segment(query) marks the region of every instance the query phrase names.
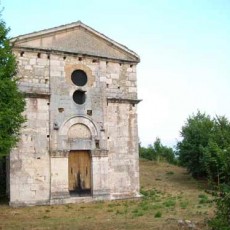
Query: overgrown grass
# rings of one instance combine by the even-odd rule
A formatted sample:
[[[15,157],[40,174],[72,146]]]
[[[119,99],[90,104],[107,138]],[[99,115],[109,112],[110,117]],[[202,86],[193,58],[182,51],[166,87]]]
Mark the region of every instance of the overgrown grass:
[[[54,206],[27,207],[14,209],[9,207],[5,204],[1,204],[0,209],[0,229],[10,229],[14,230],[23,229],[80,229],[89,230],[93,229],[102,230],[111,230],[156,229],[169,230],[178,229],[178,220],[182,219],[187,220],[195,221],[200,229],[208,229],[204,220],[212,215],[213,210],[209,201],[210,197],[204,193],[204,189],[203,185],[192,179],[183,168],[163,163],[156,163],[144,160],[140,162],[141,182],[141,194],[144,196],[138,200],[110,201],[103,201],[85,204],[70,204]]]

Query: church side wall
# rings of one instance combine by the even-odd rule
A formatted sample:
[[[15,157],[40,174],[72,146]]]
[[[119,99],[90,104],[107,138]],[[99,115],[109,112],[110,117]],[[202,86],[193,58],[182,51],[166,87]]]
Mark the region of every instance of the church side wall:
[[[107,66],[106,75],[108,84],[107,91],[107,98],[112,99],[108,101],[106,111],[106,125],[105,125],[107,132],[107,144],[109,151],[109,172],[111,197],[115,199],[117,198],[134,197],[139,196],[139,165],[138,142],[137,117],[137,107],[136,102],[137,98],[136,77],[136,65],[113,63],[109,63]]]
[[[108,103],[108,120],[107,124],[108,134],[108,149],[110,150],[109,161],[109,177],[111,182],[110,185],[110,189],[112,197],[115,198],[134,197],[139,195],[139,164],[138,147],[137,124],[136,109],[134,105],[128,104],[112,103]]]

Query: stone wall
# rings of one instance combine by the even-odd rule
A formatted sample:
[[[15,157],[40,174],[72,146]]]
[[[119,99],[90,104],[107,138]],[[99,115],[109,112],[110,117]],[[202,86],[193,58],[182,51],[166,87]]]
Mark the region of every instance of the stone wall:
[[[25,113],[27,120],[21,132],[21,140],[16,148],[10,153],[10,201],[12,205],[31,204],[43,204],[49,202],[50,178],[49,144],[49,128],[48,123],[49,117],[48,100],[40,98],[26,98],[26,104],[27,104]]]
[[[137,124],[136,110],[136,106],[131,104],[123,103],[109,103],[107,111],[107,120],[108,140],[108,148],[110,152],[109,162],[110,180],[110,188],[116,199],[116,196],[120,197],[127,196],[134,196],[138,194],[139,190],[139,168],[138,147]]]
[[[10,200],[12,205],[22,204],[57,203],[59,198],[63,204],[63,199],[67,199],[71,202],[73,201],[68,192],[68,155],[70,150],[83,150],[90,151],[92,168],[91,186],[93,198],[112,199],[138,196],[139,190],[138,138],[136,108],[137,99],[136,76],[136,64],[125,63],[74,55],[66,55],[62,53],[48,52],[38,52],[19,49],[14,49],[17,57],[19,70],[18,75],[20,82],[19,87],[26,95],[27,108],[25,114],[27,121],[22,131],[21,140],[17,147],[12,151],[10,161]],[[77,69],[83,70],[86,74],[89,81],[83,86],[76,86],[71,79],[71,73]],[[76,104],[73,99],[73,94],[77,89],[86,94],[85,104]]]

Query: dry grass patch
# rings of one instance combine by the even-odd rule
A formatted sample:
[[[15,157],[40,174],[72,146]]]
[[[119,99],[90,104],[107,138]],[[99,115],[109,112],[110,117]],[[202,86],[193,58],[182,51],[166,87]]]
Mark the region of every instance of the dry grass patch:
[[[204,184],[193,179],[186,173],[185,169],[164,163],[158,163],[142,160],[140,161],[141,183],[141,191],[144,197],[139,200],[111,201],[90,203],[86,204],[71,204],[55,206],[48,206],[12,208],[5,204],[0,204],[0,229],[54,229],[70,229],[87,230],[95,229],[100,230],[159,229],[165,230],[182,229],[178,220],[190,220],[196,225],[197,229],[208,229],[206,225],[205,220],[213,215],[213,210],[212,203],[210,203],[211,197],[204,193]]]

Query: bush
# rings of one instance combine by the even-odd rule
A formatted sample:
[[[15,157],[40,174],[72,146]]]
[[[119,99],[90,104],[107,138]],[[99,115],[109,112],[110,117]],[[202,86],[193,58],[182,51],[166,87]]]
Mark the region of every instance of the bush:
[[[211,220],[209,222],[209,226],[212,227],[213,230],[230,230],[230,192],[226,192],[228,193],[221,193],[220,196],[216,200],[217,209],[215,217]]]

